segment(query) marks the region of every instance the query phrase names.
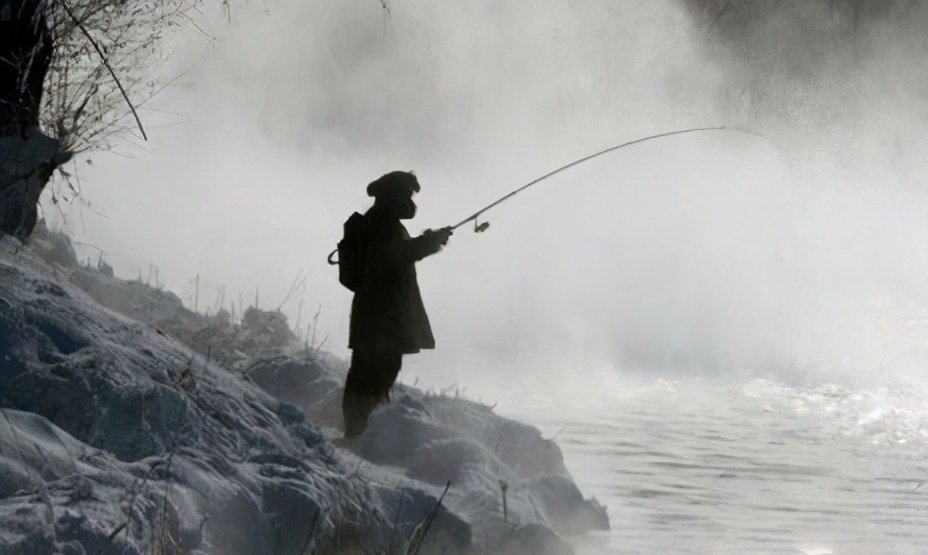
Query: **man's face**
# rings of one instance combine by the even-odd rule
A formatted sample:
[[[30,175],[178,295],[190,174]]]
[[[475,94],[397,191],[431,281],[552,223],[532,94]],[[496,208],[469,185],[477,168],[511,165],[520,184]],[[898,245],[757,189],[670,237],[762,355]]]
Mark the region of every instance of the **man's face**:
[[[387,198],[385,203],[393,214],[399,219],[411,219],[416,215],[417,207],[412,197],[415,193],[411,192],[408,194],[398,194]]]
[[[407,196],[401,197],[401,200],[398,206],[397,216],[401,219],[412,219],[416,215],[417,207],[412,197],[415,193],[411,193]]]

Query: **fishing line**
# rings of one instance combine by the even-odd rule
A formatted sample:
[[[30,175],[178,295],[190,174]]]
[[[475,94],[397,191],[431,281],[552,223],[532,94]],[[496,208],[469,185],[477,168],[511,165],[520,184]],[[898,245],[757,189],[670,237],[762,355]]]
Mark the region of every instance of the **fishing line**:
[[[752,132],[736,128],[720,126],[716,127],[693,128],[662,133],[637,139],[607,148],[569,163],[543,175],[507,194],[469,216],[455,225],[445,229],[452,231],[471,221],[475,221],[475,232],[484,232],[489,226],[489,222],[478,223],[477,219],[484,213],[532,186],[570,168],[608,153],[640,143],[670,136],[691,133],[723,130],[736,131],[756,135]]]

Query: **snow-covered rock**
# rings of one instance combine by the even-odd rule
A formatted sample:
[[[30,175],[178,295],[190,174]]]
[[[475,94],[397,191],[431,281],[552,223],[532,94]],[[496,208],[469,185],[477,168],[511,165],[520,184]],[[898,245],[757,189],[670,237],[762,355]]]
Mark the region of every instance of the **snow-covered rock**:
[[[346,366],[325,354],[297,351],[279,325],[264,325],[265,317],[246,325],[216,321],[187,311],[167,293],[60,262],[48,263],[9,237],[0,240],[0,555],[62,553],[199,553],[203,554],[408,553],[424,538],[420,553],[567,553],[571,548],[561,537],[608,525],[604,509],[582,497],[565,469],[559,449],[533,428],[498,416],[484,405],[399,387],[393,402],[374,411],[368,431],[345,450],[329,441],[339,435],[341,390]],[[232,365],[214,354],[239,352]],[[451,484],[441,506],[436,503],[449,479]]]

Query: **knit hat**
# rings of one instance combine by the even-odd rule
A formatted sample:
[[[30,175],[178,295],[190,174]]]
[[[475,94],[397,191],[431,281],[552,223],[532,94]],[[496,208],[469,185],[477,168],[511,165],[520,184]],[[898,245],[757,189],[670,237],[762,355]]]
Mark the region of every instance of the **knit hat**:
[[[367,195],[376,198],[395,196],[411,196],[413,192],[420,192],[420,186],[414,173],[402,171],[394,171],[386,174],[371,183],[367,186]]]

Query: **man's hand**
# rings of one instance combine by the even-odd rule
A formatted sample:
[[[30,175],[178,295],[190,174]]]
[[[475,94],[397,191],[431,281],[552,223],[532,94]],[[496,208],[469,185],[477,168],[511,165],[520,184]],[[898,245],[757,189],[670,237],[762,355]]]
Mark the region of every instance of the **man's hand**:
[[[453,235],[453,231],[452,227],[445,227],[433,232],[440,238],[440,243],[443,245],[447,245],[449,238]]]
[[[442,246],[446,245],[453,232],[451,227],[447,227],[437,230],[425,230],[423,235],[429,238],[430,242],[433,242],[436,248],[436,251]]]

